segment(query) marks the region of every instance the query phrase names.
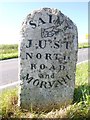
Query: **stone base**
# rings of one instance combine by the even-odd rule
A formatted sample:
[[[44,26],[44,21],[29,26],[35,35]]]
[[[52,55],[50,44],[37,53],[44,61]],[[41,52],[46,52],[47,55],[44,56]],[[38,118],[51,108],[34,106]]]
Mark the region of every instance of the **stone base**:
[[[23,104],[22,106],[21,104],[21,108],[24,109],[31,111],[31,110],[37,112],[50,112],[50,111],[62,108],[64,108],[71,104],[72,102],[72,100],[70,100],[66,102],[61,103],[63,104],[60,103],[52,105],[50,104],[49,106],[49,104],[45,106],[40,106],[36,105],[38,106],[29,105],[27,106]]]

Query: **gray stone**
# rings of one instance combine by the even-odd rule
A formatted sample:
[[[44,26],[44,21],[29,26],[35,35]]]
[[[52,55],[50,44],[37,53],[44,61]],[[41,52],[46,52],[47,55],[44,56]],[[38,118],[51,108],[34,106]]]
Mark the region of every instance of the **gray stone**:
[[[78,37],[77,28],[71,20],[58,10],[56,9],[44,8],[39,10],[33,12],[33,13],[28,15],[22,25],[22,29],[21,32],[22,36],[20,44],[20,78],[21,82],[20,89],[19,104],[22,108],[31,110],[30,109],[32,108],[33,110],[48,111],[54,108],[59,108],[63,105],[66,105],[70,103],[73,99],[74,90],[75,84],[75,74],[77,58],[78,42]]]

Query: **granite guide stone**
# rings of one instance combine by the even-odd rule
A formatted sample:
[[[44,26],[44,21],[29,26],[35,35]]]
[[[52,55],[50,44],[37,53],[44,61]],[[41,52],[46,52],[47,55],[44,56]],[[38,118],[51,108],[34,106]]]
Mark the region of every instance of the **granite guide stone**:
[[[19,104],[22,108],[27,109],[28,109],[32,108],[33,110],[48,111],[54,108],[59,108],[63,105],[66,105],[70,103],[73,99],[74,90],[75,84],[75,75],[77,58],[78,44],[78,34],[76,25],[66,16],[60,11],[56,9],[47,8],[43,8],[39,10],[37,10],[27,16],[22,25],[22,28],[21,33],[22,37],[20,43],[20,78],[21,82],[20,87]]]

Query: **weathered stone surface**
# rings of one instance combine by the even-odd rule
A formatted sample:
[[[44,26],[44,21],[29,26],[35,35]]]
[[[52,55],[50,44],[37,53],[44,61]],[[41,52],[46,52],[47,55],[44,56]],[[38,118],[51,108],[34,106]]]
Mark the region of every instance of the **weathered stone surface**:
[[[78,36],[77,29],[73,22],[67,17],[57,9],[43,8],[43,9],[35,11],[31,14],[29,14],[25,20],[22,25],[22,32],[21,30],[22,37],[20,47],[20,78],[21,82],[20,101],[20,106],[23,108],[29,109],[31,108],[37,110],[49,110],[53,108],[58,108],[63,105],[67,104],[71,102],[73,98],[74,89],[75,81],[75,74],[77,57],[78,43]]]

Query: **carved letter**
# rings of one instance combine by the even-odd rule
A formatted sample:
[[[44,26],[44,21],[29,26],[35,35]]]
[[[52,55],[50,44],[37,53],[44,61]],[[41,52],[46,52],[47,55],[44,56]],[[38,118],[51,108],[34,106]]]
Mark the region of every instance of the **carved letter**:
[[[53,65],[52,65],[49,70],[55,70],[55,66]]]
[[[51,88],[54,84],[55,82],[56,81],[52,81],[50,82],[49,80],[48,82]]]
[[[31,47],[32,43],[32,40],[28,40],[29,42],[29,46],[26,45],[26,49],[27,48]]]
[[[28,57],[32,59],[33,53],[31,53],[31,55],[28,53],[26,53],[26,59],[28,59]]]
[[[41,89],[43,85],[44,87],[45,89],[46,87],[47,82],[43,81],[41,81],[40,87]]]
[[[26,77],[27,83],[30,83],[33,79],[33,77],[30,77],[29,79],[29,74],[27,73]]]
[[[29,21],[29,23],[32,27],[34,30],[36,28],[36,24],[34,23],[32,22],[34,21]]]
[[[55,41],[54,46],[54,48],[58,49],[60,46],[59,45],[59,41]]]
[[[38,26],[40,26],[40,24],[44,24],[47,23],[43,21],[42,18],[39,18]]]
[[[41,59],[42,56],[39,52],[36,56],[36,58]]]
[[[36,69],[36,64],[31,64],[31,68],[33,71],[33,68]]]
[[[49,23],[52,23],[52,15],[49,15]]]
[[[45,69],[45,65],[43,64],[41,64],[40,67],[40,69],[43,69],[41,70]]]
[[[51,54],[50,53],[46,53],[46,57],[47,61],[48,59],[53,60],[51,58]]]
[[[66,85],[66,83],[67,83],[64,77],[62,77],[62,78]]]
[[[54,78],[54,73],[52,73],[51,78]]]
[[[68,49],[68,42],[66,42],[66,49]]]
[[[33,81],[33,85],[36,86],[40,85],[39,84],[39,80],[37,79]]]
[[[43,49],[46,47],[46,40],[40,40],[39,43],[39,47]],[[44,44],[44,45],[43,46],[43,44]]]
[[[70,80],[71,80],[69,76],[67,74],[66,77]]]

